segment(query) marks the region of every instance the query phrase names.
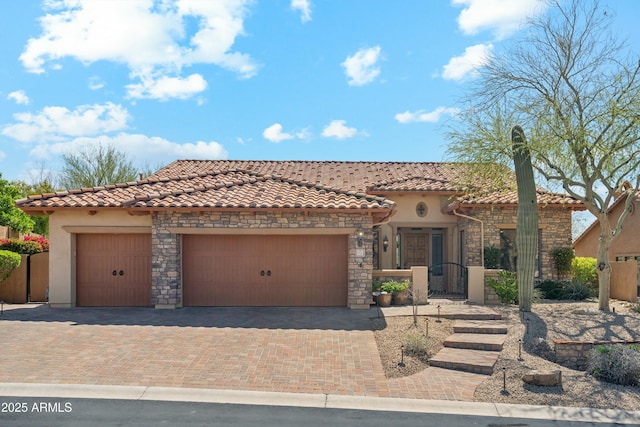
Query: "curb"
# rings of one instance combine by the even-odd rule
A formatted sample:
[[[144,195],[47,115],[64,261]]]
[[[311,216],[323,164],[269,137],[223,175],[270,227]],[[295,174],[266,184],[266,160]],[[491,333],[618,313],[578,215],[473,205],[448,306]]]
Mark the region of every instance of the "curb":
[[[271,392],[159,387],[63,384],[0,383],[0,396],[28,397],[72,398],[189,402],[251,405],[303,407],[310,408],[423,413],[468,415],[552,420],[640,425],[640,411],[628,411],[607,409],[520,405],[494,403],[409,399],[358,396]]]

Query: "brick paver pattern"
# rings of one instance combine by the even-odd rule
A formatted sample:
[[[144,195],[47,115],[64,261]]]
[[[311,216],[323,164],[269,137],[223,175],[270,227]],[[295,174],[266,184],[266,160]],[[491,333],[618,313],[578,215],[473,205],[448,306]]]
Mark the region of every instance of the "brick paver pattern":
[[[376,313],[338,308],[193,308],[162,310],[131,308],[98,309],[88,308],[54,309],[44,306],[24,309],[14,306],[0,317],[0,333],[3,339],[0,349],[0,382],[155,386],[224,389],[458,400],[472,400],[475,389],[487,376],[431,367],[416,375],[398,379],[385,379],[373,332],[369,328],[369,319]]]

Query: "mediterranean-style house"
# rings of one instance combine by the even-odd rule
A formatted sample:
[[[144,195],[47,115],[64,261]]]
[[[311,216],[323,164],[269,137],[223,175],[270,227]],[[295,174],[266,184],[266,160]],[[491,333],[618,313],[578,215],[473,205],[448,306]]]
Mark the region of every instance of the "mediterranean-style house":
[[[442,265],[482,266],[485,246],[503,247],[509,265],[516,262],[515,240],[517,208],[517,191],[505,191],[473,198],[460,191],[457,183],[466,168],[454,163],[302,161],[214,161],[178,160],[144,179],[134,182],[31,196],[15,203],[27,213],[50,215],[50,254],[49,301],[52,306],[154,306],[158,308],[189,306],[343,306],[367,309],[372,301],[371,287],[374,272],[430,266],[429,292],[456,292],[456,283],[450,283]],[[539,224],[538,277],[552,276],[551,249],[571,244],[571,211],[584,208],[579,202],[567,196],[538,190]]]

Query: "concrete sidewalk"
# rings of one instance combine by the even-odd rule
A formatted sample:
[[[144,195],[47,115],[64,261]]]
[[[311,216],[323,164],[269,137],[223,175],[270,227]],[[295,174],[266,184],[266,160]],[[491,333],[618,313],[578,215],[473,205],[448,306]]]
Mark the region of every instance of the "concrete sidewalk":
[[[458,414],[482,417],[507,417],[564,421],[605,423],[623,425],[640,425],[640,411],[628,411],[545,406],[499,404],[490,403],[388,398],[326,394],[284,393],[250,391],[134,386],[104,386],[69,384],[44,384],[0,383],[0,396],[14,397],[65,398],[111,399],[215,403],[251,405],[300,407],[332,409],[346,409],[434,414]]]

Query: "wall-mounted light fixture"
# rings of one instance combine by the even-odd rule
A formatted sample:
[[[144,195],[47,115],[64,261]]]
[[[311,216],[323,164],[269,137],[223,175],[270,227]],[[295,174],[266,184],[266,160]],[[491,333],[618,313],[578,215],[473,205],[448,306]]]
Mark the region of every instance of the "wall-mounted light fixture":
[[[385,235],[383,239],[383,251],[386,252],[387,252],[389,243],[389,240],[387,236]]]
[[[358,247],[362,247],[363,245],[363,240],[364,232],[361,230],[360,229],[357,233],[357,241]]]

